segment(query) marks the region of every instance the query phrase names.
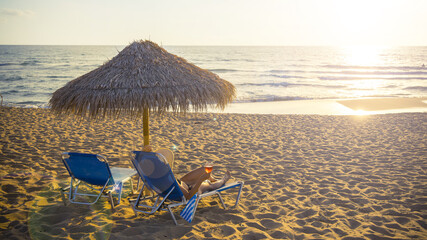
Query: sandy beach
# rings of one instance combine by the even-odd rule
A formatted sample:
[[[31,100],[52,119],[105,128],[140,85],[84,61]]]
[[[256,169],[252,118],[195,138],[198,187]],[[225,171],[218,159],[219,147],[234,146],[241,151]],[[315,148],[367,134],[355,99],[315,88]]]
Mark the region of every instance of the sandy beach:
[[[142,122],[126,119],[89,121],[51,115],[48,109],[30,109],[1,107],[0,115],[0,239],[427,239],[427,193],[426,186],[427,172],[427,113],[405,113],[359,116],[293,115],[207,113],[180,115],[166,114],[161,117],[152,114],[150,125],[152,147],[173,149],[175,155],[174,174],[180,176],[211,159],[218,168],[213,171],[220,174],[227,168],[234,178],[245,181],[242,198],[237,208],[223,209],[217,198],[208,198],[201,201],[192,224],[186,223],[181,219],[182,226],[175,226],[167,211],[150,216],[144,215],[135,216],[126,199],[113,212],[105,199],[93,206],[71,205],[63,206],[58,188],[68,185],[68,174],[60,159],[60,154],[65,151],[103,154],[112,166],[129,167],[128,152],[142,149]],[[225,196],[226,203],[232,203],[235,191]]]

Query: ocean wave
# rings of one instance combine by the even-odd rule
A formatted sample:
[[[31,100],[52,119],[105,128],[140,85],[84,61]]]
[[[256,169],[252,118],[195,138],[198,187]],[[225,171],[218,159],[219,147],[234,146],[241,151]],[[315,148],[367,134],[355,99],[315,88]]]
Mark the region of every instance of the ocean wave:
[[[420,71],[418,68],[418,71],[412,70],[414,71],[403,70],[399,71],[393,70],[395,71],[390,71],[391,69],[387,71],[382,71],[379,69],[370,69],[350,70],[338,70],[334,71],[310,70],[274,70],[266,71],[267,73],[278,74],[311,74],[332,75],[336,74],[351,75],[403,75],[422,75],[420,76],[427,75],[427,70],[425,68],[421,70],[426,70],[426,71]]]
[[[32,97],[37,96],[40,94],[38,93],[31,92],[29,91],[24,91],[26,92],[21,92],[21,95],[25,97]]]
[[[32,105],[43,104],[43,102],[37,101],[21,101],[23,102],[18,102],[15,104],[28,105]]]
[[[229,62],[234,61],[232,59],[222,58],[217,58],[212,61],[219,62]]]
[[[406,90],[415,90],[420,91],[427,92],[427,87],[421,86],[410,86],[412,87],[407,87],[403,89]]]
[[[266,95],[261,95],[263,96],[259,96],[252,98],[241,98],[234,101],[232,102],[235,103],[244,103],[265,102],[270,102],[291,101],[312,100],[333,100],[342,99],[340,100],[349,99],[353,99],[356,97],[352,96],[343,96],[319,97],[306,97],[288,96]],[[402,97],[406,97],[411,96],[408,94],[400,93],[397,93],[393,94],[373,94],[365,97],[370,98],[385,98]]]
[[[400,72],[392,71],[341,71],[337,73],[339,73],[343,74],[360,75],[427,75],[427,71],[398,71]]]
[[[297,87],[301,86],[306,87],[318,87],[327,88],[340,89],[347,88],[347,86],[341,85],[335,85],[315,84],[311,84],[297,83],[299,84],[284,82],[266,82],[264,83],[246,83],[234,84],[237,86],[257,86],[261,87],[265,86],[276,87],[287,87],[292,86]]]
[[[6,95],[19,93],[19,91],[15,90],[8,90],[10,91],[5,91],[1,93],[4,95]]]
[[[329,76],[325,77],[318,77],[318,79],[323,80],[369,80],[373,79],[378,80],[427,80],[427,77],[417,77],[413,76],[403,77],[399,77],[389,76],[391,77],[383,76]]]
[[[269,77],[280,78],[297,78],[301,79],[302,78],[306,78],[302,76],[291,75],[287,75],[271,74],[262,74],[261,76]]]
[[[260,61],[258,58],[258,60],[243,58],[215,58],[217,59],[213,59],[210,61],[217,62],[256,62]],[[203,61],[206,62],[207,58],[206,60]]]
[[[67,76],[63,75],[65,76],[57,75],[50,75],[52,76],[47,76],[45,77],[51,79],[66,78],[72,78],[72,76]]]
[[[290,71],[286,70],[280,70],[274,69],[276,70],[271,70],[267,72],[274,73],[287,73]]]
[[[263,102],[270,102],[287,101],[306,100],[311,100],[311,98],[298,97],[292,96],[287,96],[267,95],[262,95],[264,96],[259,96],[252,98],[244,98],[233,101],[235,103],[244,103]]]
[[[336,69],[368,69],[391,70],[405,70],[403,71],[412,70],[426,70],[426,68],[422,66],[374,66],[346,65],[320,65],[320,67]]]
[[[10,82],[23,80],[24,79],[20,76],[12,76],[8,77],[0,76],[0,79],[1,81]]]
[[[0,63],[0,67],[5,66],[17,65],[14,63]]]
[[[282,73],[309,73],[313,71],[302,70],[298,70],[294,69],[290,70],[278,69],[272,69],[274,70],[270,70],[266,72],[279,74]]]
[[[47,103],[38,101],[21,101],[23,102],[11,103],[6,103],[5,106],[15,107],[26,108],[50,108]]]
[[[5,66],[32,66],[37,65],[41,62],[37,60],[32,60],[30,61],[26,61],[18,63],[8,62],[4,63],[0,63],[0,67]]]
[[[25,61],[21,63],[19,63],[19,65],[24,66],[32,66],[37,65],[41,62],[37,60],[31,60],[29,61]]]
[[[237,86],[264,86],[281,87],[279,86],[286,87],[291,85],[295,85],[287,82],[268,82],[266,83],[246,83],[234,84]]]
[[[232,69],[207,69],[210,71],[218,73],[233,72],[237,72],[240,70]]]
[[[51,96],[51,92],[40,91],[40,89],[32,89],[20,87],[17,87],[14,89],[3,91],[1,93],[2,95],[6,95],[18,97],[18,99],[24,97],[24,98],[29,97],[42,97]],[[16,90],[19,89],[21,90]]]

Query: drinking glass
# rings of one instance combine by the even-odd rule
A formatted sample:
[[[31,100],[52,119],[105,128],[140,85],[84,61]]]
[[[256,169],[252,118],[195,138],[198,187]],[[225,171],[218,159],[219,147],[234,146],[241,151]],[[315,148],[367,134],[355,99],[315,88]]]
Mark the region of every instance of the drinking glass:
[[[206,173],[208,173],[212,172],[213,168],[213,166],[212,162],[208,162],[204,165]]]

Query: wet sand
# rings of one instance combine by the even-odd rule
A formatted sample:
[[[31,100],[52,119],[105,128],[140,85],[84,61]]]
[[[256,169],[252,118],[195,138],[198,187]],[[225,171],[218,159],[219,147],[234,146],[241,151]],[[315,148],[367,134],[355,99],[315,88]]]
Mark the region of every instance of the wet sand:
[[[71,151],[102,154],[107,157],[112,166],[131,167],[126,159],[129,151],[142,148],[142,122],[127,119],[100,121],[79,121],[66,117],[56,117],[44,109],[2,108],[0,113],[0,239],[7,239],[78,239],[82,238],[123,239],[335,239],[427,239],[426,169],[427,165],[427,113],[408,113],[360,116],[216,114],[212,113],[179,115],[165,114],[162,118],[152,114],[150,130],[153,148],[172,148],[175,154],[174,173],[179,176],[211,159],[217,167],[214,171],[220,174],[227,168],[235,179],[246,181],[238,208],[223,209],[217,198],[207,198],[200,202],[195,218],[191,224],[180,221],[184,226],[175,226],[167,211],[150,216],[135,215],[126,200],[112,212],[105,198],[93,206],[71,205],[63,206],[58,189],[68,184],[68,174],[60,159],[60,152]],[[226,203],[232,204],[234,193],[225,196]]]
[[[422,101],[427,101],[427,98],[374,98],[370,99],[363,99],[341,100],[337,102],[341,104],[356,111],[381,111],[395,109],[418,108],[422,109],[423,108],[427,108],[427,104]]]
[[[348,99],[344,100],[340,99],[328,99],[306,100],[279,101],[271,102],[250,102],[232,103],[228,105],[224,111],[222,111],[211,109],[210,112],[219,113],[261,114],[280,114],[329,115],[368,115],[379,114],[400,113],[427,112],[427,98],[399,98],[390,97],[386,98],[376,98]]]

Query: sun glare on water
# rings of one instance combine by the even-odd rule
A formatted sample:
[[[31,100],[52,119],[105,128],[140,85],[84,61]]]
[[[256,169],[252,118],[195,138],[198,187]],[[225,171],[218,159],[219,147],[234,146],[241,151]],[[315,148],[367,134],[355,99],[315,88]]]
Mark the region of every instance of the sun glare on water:
[[[387,47],[377,46],[351,46],[342,48],[343,62],[347,69],[343,72],[344,80],[351,79],[345,83],[351,88],[354,95],[351,97],[365,97],[380,94],[375,90],[381,88],[386,84],[386,80],[378,78],[378,68],[385,64],[384,63],[383,54]]]
[[[383,51],[384,51],[385,47],[375,46],[349,46],[343,48],[343,52],[345,56],[344,62],[349,66],[368,67],[372,67],[380,65],[381,61],[380,56]]]

